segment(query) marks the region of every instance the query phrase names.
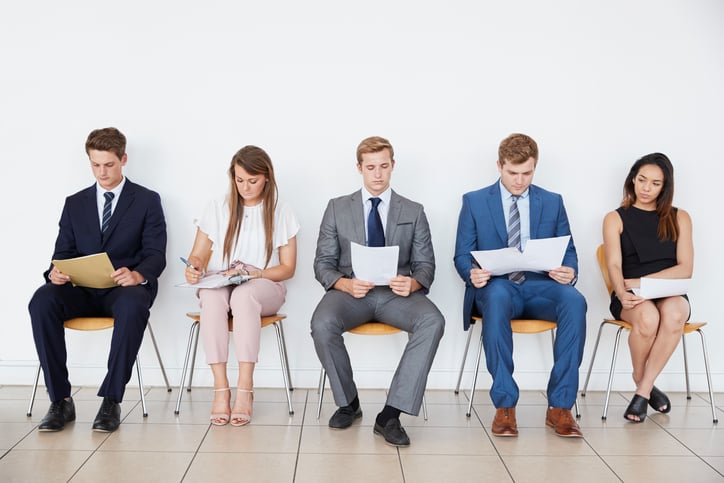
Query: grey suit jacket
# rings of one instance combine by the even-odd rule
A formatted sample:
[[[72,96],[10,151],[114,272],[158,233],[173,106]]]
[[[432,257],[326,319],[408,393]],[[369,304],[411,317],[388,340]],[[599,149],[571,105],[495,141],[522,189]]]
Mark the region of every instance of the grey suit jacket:
[[[321,222],[314,265],[315,278],[329,291],[340,277],[352,278],[351,249],[351,242],[366,245],[365,224],[361,190],[348,195],[330,200]],[[393,190],[391,194],[385,237],[386,246],[399,246],[398,274],[416,279],[424,288],[424,294],[428,291],[434,279],[435,263],[430,231],[423,206],[399,195]]]

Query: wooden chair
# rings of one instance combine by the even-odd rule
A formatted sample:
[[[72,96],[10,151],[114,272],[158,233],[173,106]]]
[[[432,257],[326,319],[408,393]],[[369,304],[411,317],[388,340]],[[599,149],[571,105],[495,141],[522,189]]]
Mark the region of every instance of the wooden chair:
[[[262,317],[260,326],[265,327],[271,325],[275,328],[276,332],[279,352],[289,411],[290,416],[294,414],[291,398],[292,384],[285,341],[282,322],[287,316],[283,314],[276,314],[274,315]],[[187,390],[190,393],[197,350],[200,326],[201,320],[199,312],[190,312],[185,315],[192,319],[192,323],[187,348],[179,389],[179,393],[174,413],[179,414],[184,384],[190,360],[191,364],[188,381]],[[233,318],[230,314],[228,321],[228,325],[229,331],[233,331]]]
[[[64,328],[83,331],[92,331],[108,329],[114,326],[114,317],[79,317],[64,321]],[[166,385],[168,392],[172,390],[169,384],[165,370],[152,329],[150,321],[148,321],[147,326],[159,363]],[[145,398],[143,381],[140,362],[138,355],[136,358],[136,366],[143,412],[144,417],[148,416]],[[41,366],[39,363],[27,413],[27,417],[31,416],[40,376]]]
[[[551,335],[552,346],[554,347],[555,343],[555,331],[558,323],[550,321],[535,319],[512,319],[511,324],[513,333],[526,334],[535,334],[550,331]],[[458,394],[464,370],[470,343],[475,322],[480,321],[482,330],[482,317],[478,316],[474,316],[469,329],[458,379],[454,393]],[[473,401],[483,348],[482,336],[481,335],[476,361],[469,401],[468,409],[466,413],[467,418],[471,416]],[[576,418],[580,418],[577,400],[575,403],[575,410]]]
[[[370,335],[374,336],[391,335],[401,332],[402,330],[382,322],[371,321],[360,325],[348,331],[350,333],[360,335]],[[317,419],[320,418],[324,393],[324,389],[326,382],[326,371],[323,366],[320,373],[320,377],[318,391],[319,396],[318,400]],[[428,416],[425,398],[423,394],[423,412],[424,420],[428,421]]]
[[[633,328],[630,323],[620,320],[604,318],[600,325],[587,375],[581,395],[585,397],[586,392],[600,340],[603,328],[607,325],[618,327],[615,340],[610,368],[603,414],[601,419],[606,420],[612,383],[616,362],[621,333],[625,329],[629,331]],[[686,385],[687,399],[691,399],[688,365],[685,339],[684,335],[694,332],[699,333],[701,340],[711,406],[713,422],[717,424],[718,420],[716,412],[706,341],[702,328],[708,323],[704,322],[693,323],[687,322],[684,327],[681,341],[683,350]],[[599,245],[596,253],[599,266],[609,295],[613,292],[606,263],[603,245]]]

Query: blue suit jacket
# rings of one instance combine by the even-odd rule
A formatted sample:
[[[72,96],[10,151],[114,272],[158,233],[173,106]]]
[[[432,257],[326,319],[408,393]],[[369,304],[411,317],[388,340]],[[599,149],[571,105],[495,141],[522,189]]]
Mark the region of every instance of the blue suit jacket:
[[[158,194],[126,179],[125,183],[105,234],[101,232],[96,197],[96,184],[66,198],[59,225],[59,233],[56,241],[53,259],[65,259],[88,255],[106,251],[115,269],[125,267],[137,271],[144,276],[152,293],[152,300],[157,295],[158,279],[166,264],[165,252],[167,239],[165,219]],[[47,281],[48,270],[44,275]]]
[[[470,281],[470,271],[474,266],[471,251],[500,249],[508,246],[507,237],[507,229],[504,216],[499,181],[492,185],[463,195],[462,206],[459,217],[454,260],[456,270],[466,284],[463,311],[464,329],[468,329],[474,313],[475,288]],[[529,188],[530,218],[530,239],[537,239],[570,235],[570,228],[562,197],[558,194],[547,191],[532,184]],[[573,268],[578,273],[577,256],[572,236],[561,265]]]

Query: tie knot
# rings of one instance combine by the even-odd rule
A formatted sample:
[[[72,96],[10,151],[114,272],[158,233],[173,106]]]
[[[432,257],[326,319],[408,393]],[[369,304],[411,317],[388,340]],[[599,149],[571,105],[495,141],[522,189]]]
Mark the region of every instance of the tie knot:
[[[382,200],[378,197],[371,197],[369,200],[371,201],[372,207],[373,209],[377,209],[378,206]]]
[[[512,195],[511,196],[512,203],[516,204],[518,199],[520,198],[520,196]]]
[[[104,195],[106,202],[111,202],[115,196],[113,192],[105,192]]]

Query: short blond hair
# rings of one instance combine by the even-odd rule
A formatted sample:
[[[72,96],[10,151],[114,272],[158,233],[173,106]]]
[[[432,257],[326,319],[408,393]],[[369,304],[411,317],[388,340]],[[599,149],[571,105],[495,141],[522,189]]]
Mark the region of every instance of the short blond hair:
[[[372,136],[361,141],[357,148],[357,158],[358,164],[362,164],[362,155],[365,154],[379,152],[388,149],[390,154],[390,159],[394,161],[394,150],[391,144],[387,139],[377,136]]]

